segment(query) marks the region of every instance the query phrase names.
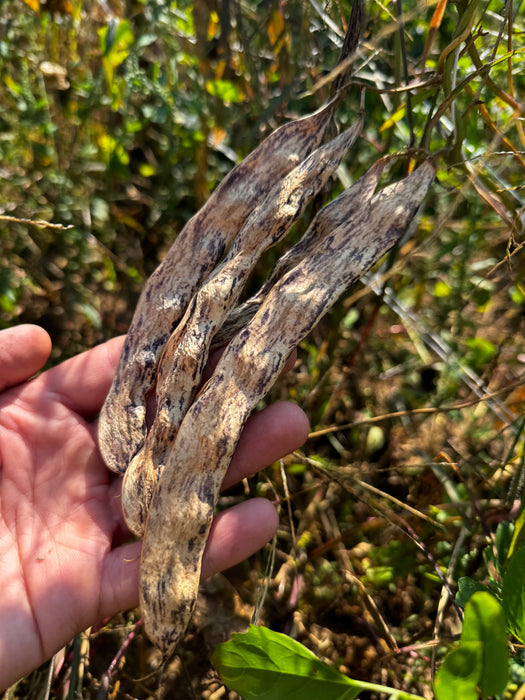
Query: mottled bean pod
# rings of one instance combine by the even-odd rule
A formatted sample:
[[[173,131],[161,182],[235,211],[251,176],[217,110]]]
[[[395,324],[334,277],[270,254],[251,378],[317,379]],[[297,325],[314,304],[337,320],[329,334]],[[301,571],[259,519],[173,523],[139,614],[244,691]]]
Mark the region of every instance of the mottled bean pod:
[[[142,447],[132,459],[125,473],[122,495],[123,510],[129,527],[138,535],[142,535],[150,501],[182,420],[189,407],[202,378],[213,337],[237,302],[249,275],[265,250],[282,239],[301,215],[309,201],[317,194],[340,163],[344,155],[358,137],[362,126],[362,118],[354,126],[333,140],[316,150],[281,180],[275,183],[259,206],[255,208],[242,227],[223,261],[194,295],[181,321],[164,347],[156,382],[156,413],[154,421]]]
[[[186,413],[174,441],[170,443],[165,455],[165,465],[151,500],[142,553],[140,594],[142,611],[148,635],[165,655],[170,654],[187,627],[196,601],[202,557],[221,484],[246,420],[255,406],[266,394],[281,371],[290,352],[306,335],[346,288],[353,283],[401,237],[423,200],[434,178],[434,167],[429,160],[405,179],[374,194],[380,167],[375,167],[319,215],[313,226],[321,235],[303,246],[309,254],[302,257],[278,279],[264,297],[254,317],[230,342],[213,374]],[[359,195],[359,206],[355,207],[356,191]]]
[[[194,292],[213,270],[253,210],[264,200],[274,183],[287,174],[320,144],[332,116],[333,103],[313,115],[285,124],[270,135],[224,178],[201,210],[190,220],[179,234],[164,260],[147,281],[136,308],[133,320],[127,335],[116,374],[100,415],[98,437],[101,452],[108,467],[114,471],[124,473],[129,463],[143,443],[146,433],[146,396],[154,384],[159,359],[167,342],[182,317]]]

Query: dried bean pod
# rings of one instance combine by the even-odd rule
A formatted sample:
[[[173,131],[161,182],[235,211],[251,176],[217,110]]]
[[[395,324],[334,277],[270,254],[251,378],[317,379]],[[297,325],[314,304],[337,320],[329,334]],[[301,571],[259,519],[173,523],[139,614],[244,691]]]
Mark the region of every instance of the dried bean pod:
[[[245,302],[229,314],[224,323],[214,337],[212,347],[218,347],[226,344],[235,334],[239,330],[244,327],[257,311],[265,297],[279,279],[302,259],[308,256],[319,241],[343,223],[375,190],[387,161],[386,159],[381,159],[374,164],[354,185],[346,190],[337,198],[320,210],[301,239],[288,251],[280,258],[268,279],[256,295]]]
[[[201,561],[221,483],[247,418],[260,399],[267,393],[282,369],[289,353],[302,340],[348,285],[353,283],[400,238],[419,207],[434,178],[434,166],[428,161],[404,180],[373,196],[369,193],[358,210],[314,247],[310,254],[284,275],[269,292],[253,319],[229,344],[215,371],[185,416],[152,499],[142,553],[140,594],[142,612],[148,635],[165,655],[170,654],[185,630],[194,608],[199,582]]]
[[[247,279],[263,252],[283,238],[302,214],[307,204],[321,189],[359,135],[362,121],[315,151],[272,188],[264,201],[251,214],[240,231],[225,259],[193,298],[182,320],[166,345],[160,362],[156,388],[157,409],[155,419],[142,447],[132,459],[125,474],[122,492],[122,504],[127,524],[136,535],[142,536],[151,498],[182,420],[201,381],[213,336],[237,302]]]
[[[320,144],[331,117],[333,105],[329,104],[316,114],[285,124],[270,135],[249,155],[229,173],[213,193],[206,204],[186,225],[176,239],[165,259],[148,280],[139,300],[123,349],[115,377],[101,412],[99,423],[99,446],[107,466],[114,471],[122,473],[142,443],[146,432],[146,395],[154,383],[158,361],[164,347],[196,289],[215,267],[225,250],[255,207],[259,205],[275,182],[289,172]]]

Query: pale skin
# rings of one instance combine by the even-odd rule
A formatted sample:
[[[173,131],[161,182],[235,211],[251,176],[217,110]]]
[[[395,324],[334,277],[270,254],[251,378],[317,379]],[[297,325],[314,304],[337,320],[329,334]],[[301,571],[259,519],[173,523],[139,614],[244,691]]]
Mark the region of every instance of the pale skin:
[[[48,659],[79,632],[121,611],[138,606],[138,579],[141,542],[131,541],[120,511],[120,479],[107,470],[97,449],[95,418],[113,379],[123,339],[116,338],[31,379],[44,365],[52,348],[50,338],[41,327],[25,324],[0,332],[0,689],[4,689]],[[230,486],[299,447],[307,437],[308,423],[303,411],[289,402],[278,402],[252,417],[247,424],[223,485]],[[215,518],[201,567],[204,579],[239,562],[263,546],[276,532],[278,517],[274,506],[266,499],[253,499],[231,508]]]

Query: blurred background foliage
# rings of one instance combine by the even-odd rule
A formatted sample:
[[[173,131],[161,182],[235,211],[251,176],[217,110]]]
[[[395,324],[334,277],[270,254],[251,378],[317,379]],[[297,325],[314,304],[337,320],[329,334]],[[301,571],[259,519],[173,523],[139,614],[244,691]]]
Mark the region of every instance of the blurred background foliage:
[[[521,0],[367,2],[363,35],[346,95],[336,114],[340,129],[354,120],[364,88],[366,120],[362,137],[337,174],[325,199],[357,179],[380,156],[414,147],[435,154],[439,178],[416,224],[393,253],[340,302],[301,346],[296,369],[274,390],[273,398],[293,397],[311,418],[312,434],[304,449],[223,498],[225,504],[256,492],[281,502],[282,526],[273,549],[275,561],[261,615],[266,624],[291,634],[350,674],[427,694],[440,646],[461,629],[449,595],[462,575],[497,584],[506,545],[494,535],[499,522],[513,522],[521,510],[524,457],[523,427],[525,350],[524,340],[525,110],[525,14]],[[351,7],[349,0],[204,0],[175,2],[142,0],[15,0],[1,4],[0,28],[0,327],[31,321],[45,327],[54,341],[52,364],[126,330],[143,284],[186,222],[231,168],[280,123],[319,108],[330,96],[330,72],[336,65]],[[216,680],[202,660],[182,653],[185,667],[163,675],[170,697],[204,697]],[[244,604],[256,602],[267,555],[262,553],[229,574]],[[98,636],[85,685],[95,689],[109,661]],[[154,651],[134,655],[132,677],[148,674],[155,666]],[[265,278],[279,253],[271,251],[258,266],[253,285]],[[118,681],[130,697],[149,697],[143,687],[123,676]],[[114,647],[119,634],[137,619],[130,614],[108,633]],[[525,681],[519,654],[513,660],[513,688]],[[391,178],[403,176],[409,160],[391,168]],[[67,665],[56,673],[57,685],[67,678]],[[202,650],[202,630],[191,637]],[[22,685],[19,697],[30,697],[29,685]]]

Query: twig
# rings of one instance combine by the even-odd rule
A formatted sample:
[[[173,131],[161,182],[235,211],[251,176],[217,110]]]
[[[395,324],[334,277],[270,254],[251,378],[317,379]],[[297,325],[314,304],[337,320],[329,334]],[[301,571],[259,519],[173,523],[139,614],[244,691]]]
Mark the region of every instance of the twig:
[[[256,624],[258,621],[269,589],[269,585],[273,575],[277,544],[277,535],[275,535],[270,545],[270,551],[264,574],[264,577],[257,596],[257,600],[255,604],[251,619],[251,624]]]
[[[48,700],[50,696],[51,688],[55,667],[55,654],[50,660],[48,672],[46,681],[46,685],[43,697],[43,700]]]
[[[462,549],[467,533],[466,527],[462,527],[454,546],[447,572],[447,582],[454,583],[453,574],[458,558],[462,553]],[[449,589],[443,586],[438,604],[434,626],[433,640],[437,643],[439,640],[439,630],[443,621],[446,607],[449,597]],[[434,674],[437,646],[434,646],[431,651],[432,661],[432,676]]]
[[[417,90],[437,84],[441,83],[442,79],[440,75],[435,75],[427,79],[409,83],[405,85],[388,88],[382,88],[374,84],[362,81],[363,80],[351,80],[351,84],[360,88],[366,90],[379,94],[395,95],[410,91]]]
[[[407,410],[402,410],[368,418],[364,418],[353,422],[337,426],[332,426],[309,433],[308,439],[312,439],[324,435],[349,429],[363,425],[376,423],[391,419],[414,415],[444,413],[467,408],[472,406],[492,399],[525,383],[525,376],[498,390],[480,397],[467,401],[452,405],[439,407],[425,407]]]
[[[134,628],[128,635],[110,664],[107,670],[103,675],[101,679],[101,683],[97,697],[97,700],[105,700],[108,695],[109,686],[120,661],[131,642],[135,637],[137,633],[137,629],[142,625],[142,620],[138,620],[135,624]]]
[[[50,228],[60,230],[69,230],[76,227],[73,225],[66,225],[55,223],[51,223],[44,220],[34,220],[26,218],[20,218],[12,216],[6,215],[0,215],[0,221],[4,221],[8,222],[28,224],[44,228]]]
[[[408,85],[409,79],[405,41],[404,30],[404,24],[402,21],[403,12],[402,5],[402,0],[397,0],[397,11],[398,15],[397,20],[399,24],[399,39],[400,43],[404,82]],[[406,113],[408,126],[410,132],[409,147],[413,146],[415,142],[414,124],[412,110],[412,100],[410,91],[407,91],[406,102],[407,111]]]
[[[75,636],[73,647],[73,659],[71,665],[71,674],[69,684],[69,688],[67,700],[74,700],[82,695],[81,690],[84,675],[86,659],[89,654],[89,637],[91,628]]]
[[[363,489],[380,496],[388,500],[417,517],[435,526],[437,521],[412,507],[405,502],[398,499],[392,495],[365,482],[356,478],[352,479]]]

